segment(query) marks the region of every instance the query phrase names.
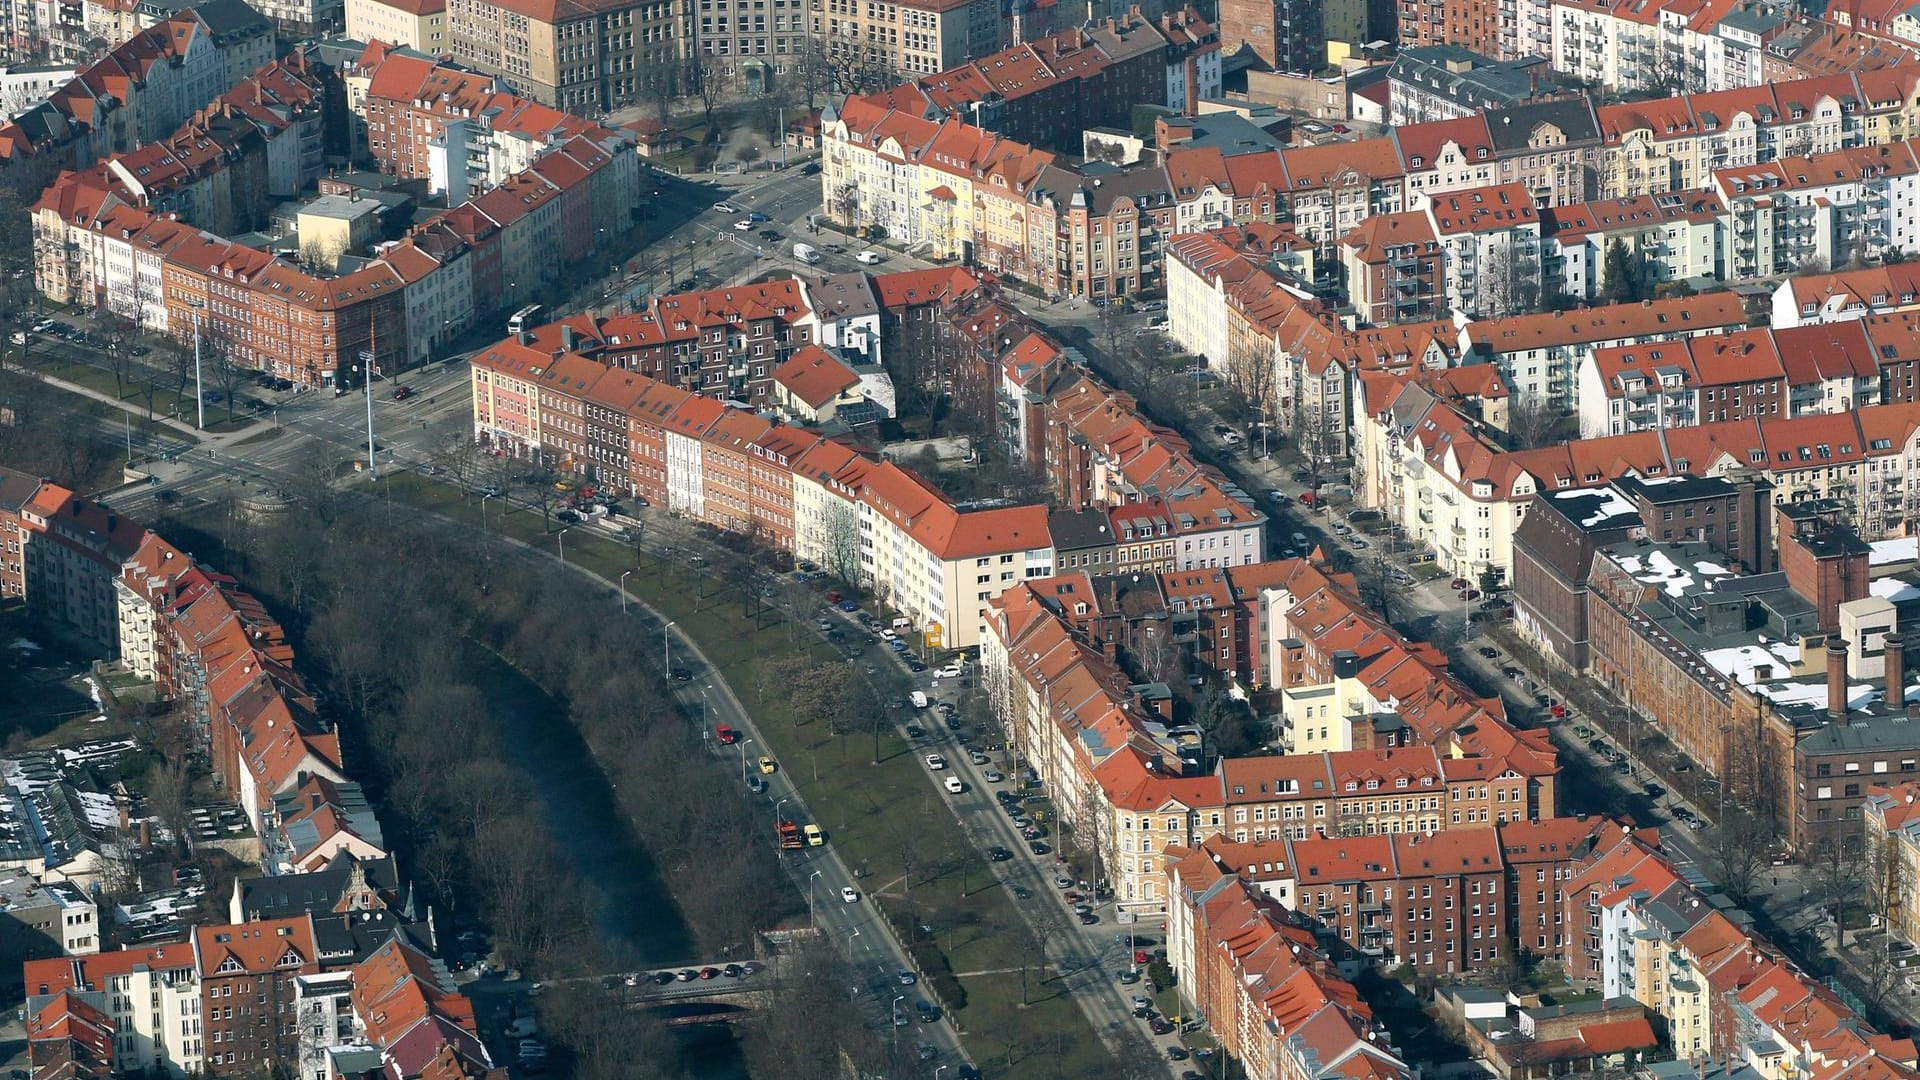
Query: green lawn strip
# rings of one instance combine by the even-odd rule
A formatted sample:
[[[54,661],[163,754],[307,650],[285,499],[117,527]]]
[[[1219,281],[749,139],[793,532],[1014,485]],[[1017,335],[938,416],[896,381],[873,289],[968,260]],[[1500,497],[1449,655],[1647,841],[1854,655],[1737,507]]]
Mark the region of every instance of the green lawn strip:
[[[688,577],[685,563],[646,556],[625,582],[630,594],[657,610],[697,643],[753,715],[768,751],[801,789],[810,811],[849,868],[897,926],[929,926],[952,972],[1012,971],[1010,995],[1004,975],[961,978],[967,1001],[952,1011],[976,1060],[1006,1055],[1005,1032],[1020,1031],[1076,1061],[1098,1063],[1065,1075],[1087,1075],[1112,1066],[1111,1057],[1068,997],[1021,1010],[1018,967],[1031,946],[1025,934],[1007,932],[1022,925],[1011,898],[985,858],[965,840],[939,790],[928,781],[916,754],[891,729],[881,735],[878,765],[871,731],[839,735],[796,721],[777,688],[760,688],[754,674],[761,659],[803,646],[825,661],[836,656],[808,632],[795,644],[777,611],[749,616],[730,585]],[[478,501],[412,474],[390,473],[392,496],[479,525]],[[635,563],[631,550],[586,529],[567,531],[566,559],[615,581]],[[555,535],[544,532],[538,511],[520,508],[489,514],[489,529],[556,551]],[[1027,1064],[1016,1062],[1012,1076],[1056,1075],[1050,1055],[1029,1054]],[[815,903],[837,903],[839,898],[818,895]],[[849,677],[859,677],[858,665],[849,665]],[[909,998],[932,996],[922,987]]]
[[[57,357],[42,355],[33,358],[29,366],[43,374],[85,387],[112,398],[144,407],[147,402],[147,388],[144,382],[136,378],[128,378],[123,386],[117,387],[112,372],[102,368]],[[190,398],[156,386],[152,394],[152,407],[155,416],[165,416],[175,410],[190,416],[193,410]]]
[[[1058,981],[1043,981],[1037,972],[1027,975],[1026,1006],[1022,1007],[1022,975],[1017,971],[963,977],[969,1000],[968,1032],[963,1038],[976,1063],[989,1075],[1016,1077],[1096,1077],[1112,1073],[1115,1060],[1099,1042],[1091,1037],[1082,1013]]]

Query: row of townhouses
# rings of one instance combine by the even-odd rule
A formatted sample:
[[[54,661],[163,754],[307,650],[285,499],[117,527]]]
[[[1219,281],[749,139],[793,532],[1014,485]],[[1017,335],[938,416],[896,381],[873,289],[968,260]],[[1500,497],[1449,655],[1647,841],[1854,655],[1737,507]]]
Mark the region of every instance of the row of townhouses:
[[[1609,1000],[1629,998],[1663,1021],[1672,1051],[1681,1062],[1717,1062],[1720,1076],[1753,1075],[1769,1080],[1863,1076],[1906,1078],[1916,1074],[1914,1041],[1879,1033],[1824,983],[1804,973],[1753,926],[1750,918],[1667,855],[1652,831],[1621,832],[1594,852],[1565,883],[1564,919],[1571,931],[1561,960],[1573,981],[1600,989]],[[1692,1075],[1703,1066],[1690,1064],[1682,1075]]]
[[[1097,513],[1114,542],[1104,556],[1130,568],[1172,570],[1252,564],[1262,559],[1265,517],[1222,475],[1195,462],[1178,434],[1144,420],[1134,400],[1103,385],[1066,351],[1018,319],[990,281],[969,271],[952,269],[767,282],[657,298],[640,313],[602,318],[583,315],[528,331],[476,354],[472,361],[475,435],[482,443],[644,498],[719,528],[749,532],[877,592],[947,648],[978,644],[986,602],[1014,584],[1053,572],[1056,543],[1045,506],[955,506],[921,477],[862,448],[844,421],[887,384],[871,363],[883,350],[932,348],[939,341],[992,379],[1010,448],[1047,475],[1063,508]]]
[[[410,229],[401,241],[377,243],[373,257],[330,277],[322,267],[302,268],[281,253],[226,240],[221,233],[252,227],[270,195],[289,195],[318,178],[321,77],[299,55],[263,68],[168,139],[57,179],[33,207],[35,283],[42,295],[61,303],[103,310],[149,331],[210,344],[226,361],[312,386],[360,381],[366,361],[389,371],[423,362],[489,312],[518,304],[583,260],[594,257],[607,236],[624,232],[638,196],[639,168],[629,137],[591,124],[562,124],[542,131],[554,141],[494,187],[478,190],[495,175],[484,165],[462,181],[471,196]],[[370,91],[362,99],[369,108],[387,99]],[[416,131],[438,126],[437,118],[416,120]],[[411,56],[386,60],[415,68]]]
[[[167,1075],[256,1075],[268,1065],[299,1060],[301,1076],[428,1075],[476,1078],[495,1074],[466,1000],[456,993],[440,960],[431,913],[419,911],[398,871],[366,794],[344,772],[338,733],[321,714],[280,625],[234,579],[200,565],[157,535],[57,485],[9,471],[0,474],[0,536],[5,536],[5,595],[109,655],[186,708],[198,741],[210,754],[216,781],[247,817],[263,872],[235,880],[226,924],[196,927],[185,942],[101,952],[92,905],[75,889],[71,902],[50,906],[39,894],[87,879],[70,866],[8,864],[49,882],[9,881],[4,901],[13,922],[51,919],[63,924],[57,949],[28,949],[25,1016],[36,1062],[58,1063],[65,1075],[102,1078],[152,1070]]]
[[[1250,566],[1163,575],[1145,591],[1132,579],[1069,573],[1025,583],[994,600],[982,654],[984,685],[1016,748],[1060,799],[1062,815],[1094,849],[1123,908],[1164,911],[1167,846],[1190,847],[1217,836],[1239,843],[1405,834],[1415,836],[1555,818],[1557,758],[1548,740],[1506,724],[1498,701],[1478,699],[1446,672],[1445,663],[1430,647],[1406,641],[1352,598],[1352,580],[1299,559]],[[1164,693],[1126,673],[1169,644],[1185,651],[1192,666],[1279,695],[1281,757],[1224,758],[1206,772],[1199,731],[1174,725]],[[1462,956],[1423,959],[1402,952],[1404,962],[1456,965]]]
[[[53,168],[84,168],[107,156],[131,151],[143,144],[167,137],[196,111],[276,58],[273,25],[240,0],[217,0],[177,11],[165,5],[125,5],[132,24],[107,28],[75,25],[53,35],[55,56],[75,62],[88,54],[88,41],[106,40],[115,44],[110,52],[82,68],[41,101],[0,122],[0,167],[15,167],[31,158],[49,158]],[[83,6],[36,4],[13,0],[6,7],[78,16]],[[16,16],[13,33],[23,32]]]
[[[1764,191],[1808,188],[1793,204],[1814,204],[1842,168],[1888,198],[1912,171],[1910,150],[1845,160],[1823,156],[1900,144],[1920,131],[1920,69],[1909,65],[1599,107],[1583,96],[1549,99],[1392,129],[1386,136],[1291,147],[1237,116],[1163,120],[1145,158],[1087,174],[1069,167],[1047,150],[973,126],[927,102],[923,94],[850,97],[823,115],[823,199],[830,215],[926,249],[933,257],[958,257],[1053,293],[1100,297],[1158,288],[1169,237],[1227,225],[1286,223],[1317,252],[1321,279],[1339,268],[1342,241],[1380,215],[1420,214],[1437,245],[1449,234],[1456,260],[1491,243],[1475,237],[1511,209],[1531,216],[1511,232],[1531,234],[1536,261],[1554,224],[1574,235],[1615,230],[1606,206],[1543,224],[1546,209],[1644,197],[1657,200],[1645,211],[1678,230],[1702,216],[1727,217],[1725,242],[1702,254],[1696,236],[1672,236],[1671,277],[1774,273],[1777,266],[1881,250],[1904,223],[1884,222],[1883,237],[1865,237],[1859,209],[1834,209],[1826,243],[1798,236],[1800,210],[1765,206]],[[1592,295],[1602,266],[1588,255],[1584,271],[1561,269],[1547,284]],[[1483,203],[1441,204],[1438,195],[1480,191]],[[1769,241],[1740,247],[1733,232],[1758,233],[1764,220]],[[1453,296],[1470,291],[1455,270]],[[1825,173],[1790,159],[1817,159]]]

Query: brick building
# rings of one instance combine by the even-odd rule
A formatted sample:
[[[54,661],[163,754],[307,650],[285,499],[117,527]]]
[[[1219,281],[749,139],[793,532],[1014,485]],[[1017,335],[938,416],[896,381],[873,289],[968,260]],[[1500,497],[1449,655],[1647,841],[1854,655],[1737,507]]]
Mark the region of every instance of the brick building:
[[[256,1075],[272,1063],[291,1060],[298,1048],[299,1027],[294,1008],[296,978],[321,970],[311,917],[298,918],[196,928],[193,939],[195,962],[200,972],[206,1072],[212,1076]]]
[[[1516,531],[1513,546],[1515,625],[1552,657],[1580,672],[1590,666],[1588,576],[1596,550],[1643,538],[1662,543],[1702,540],[1734,565],[1754,573],[1770,573],[1778,566],[1770,526],[1771,484],[1758,476],[1733,479],[1676,476],[1646,479],[1622,478],[1610,488],[1563,491],[1535,500],[1533,510]]]

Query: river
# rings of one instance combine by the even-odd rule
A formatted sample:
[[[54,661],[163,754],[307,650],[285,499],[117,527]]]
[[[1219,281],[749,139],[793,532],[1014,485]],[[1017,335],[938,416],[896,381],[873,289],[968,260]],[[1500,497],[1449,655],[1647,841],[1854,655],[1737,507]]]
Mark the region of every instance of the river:
[[[561,706],[540,688],[494,656],[476,648],[471,650],[469,673],[491,704],[491,715],[503,746],[513,750],[513,762],[529,775],[553,837],[562,841],[579,879],[588,886],[586,900],[600,943],[608,951],[608,969],[636,969],[683,965],[700,961],[690,932],[668,897],[668,890],[650,856],[620,813],[609,785]],[[675,1027],[689,1073],[703,1080],[744,1080],[748,1075],[737,1040],[727,1024]]]

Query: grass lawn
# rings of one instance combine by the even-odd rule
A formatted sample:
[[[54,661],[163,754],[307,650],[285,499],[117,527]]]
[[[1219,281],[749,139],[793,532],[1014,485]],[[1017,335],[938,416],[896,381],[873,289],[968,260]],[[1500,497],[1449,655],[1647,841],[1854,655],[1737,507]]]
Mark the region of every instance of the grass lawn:
[[[112,371],[53,356],[40,355],[33,358],[31,368],[49,376],[79,385],[145,410],[148,405],[147,383],[137,376],[128,377],[123,386],[117,389]],[[176,413],[191,423],[196,415],[191,399],[160,387],[155,387],[152,392],[151,407],[156,418]],[[226,404],[207,406],[208,432],[237,430],[255,422],[258,416],[239,410],[229,415]],[[117,410],[103,410],[103,415],[110,413],[118,418]],[[170,434],[180,434],[173,429],[166,429]]]
[[[1429,581],[1449,578],[1448,573],[1433,562],[1413,564],[1409,572],[1417,578]]]
[[[985,859],[970,844],[906,743],[891,731],[881,735],[877,765],[872,733],[840,735],[796,722],[778,688],[764,686],[755,674],[760,660],[802,648],[831,663],[839,657],[810,632],[794,636],[783,614],[770,610],[751,616],[728,587],[708,577],[690,578],[683,562],[645,557],[625,586],[697,642],[755,718],[769,752],[801,789],[817,822],[869,895],[898,927],[928,926],[968,999],[951,1013],[971,1053],[980,1063],[1013,1061],[1003,1074],[1013,1077],[1093,1076],[1114,1067],[1112,1058],[1072,1002],[1032,969],[1023,1006],[1021,964],[1032,949],[1010,896]],[[413,474],[389,473],[392,497],[479,525],[479,502]],[[635,563],[631,549],[577,527],[567,534],[566,559],[615,580]],[[551,551],[559,547],[553,536],[544,534],[537,509],[489,514],[488,526]],[[860,677],[860,667],[849,665],[849,677]]]

